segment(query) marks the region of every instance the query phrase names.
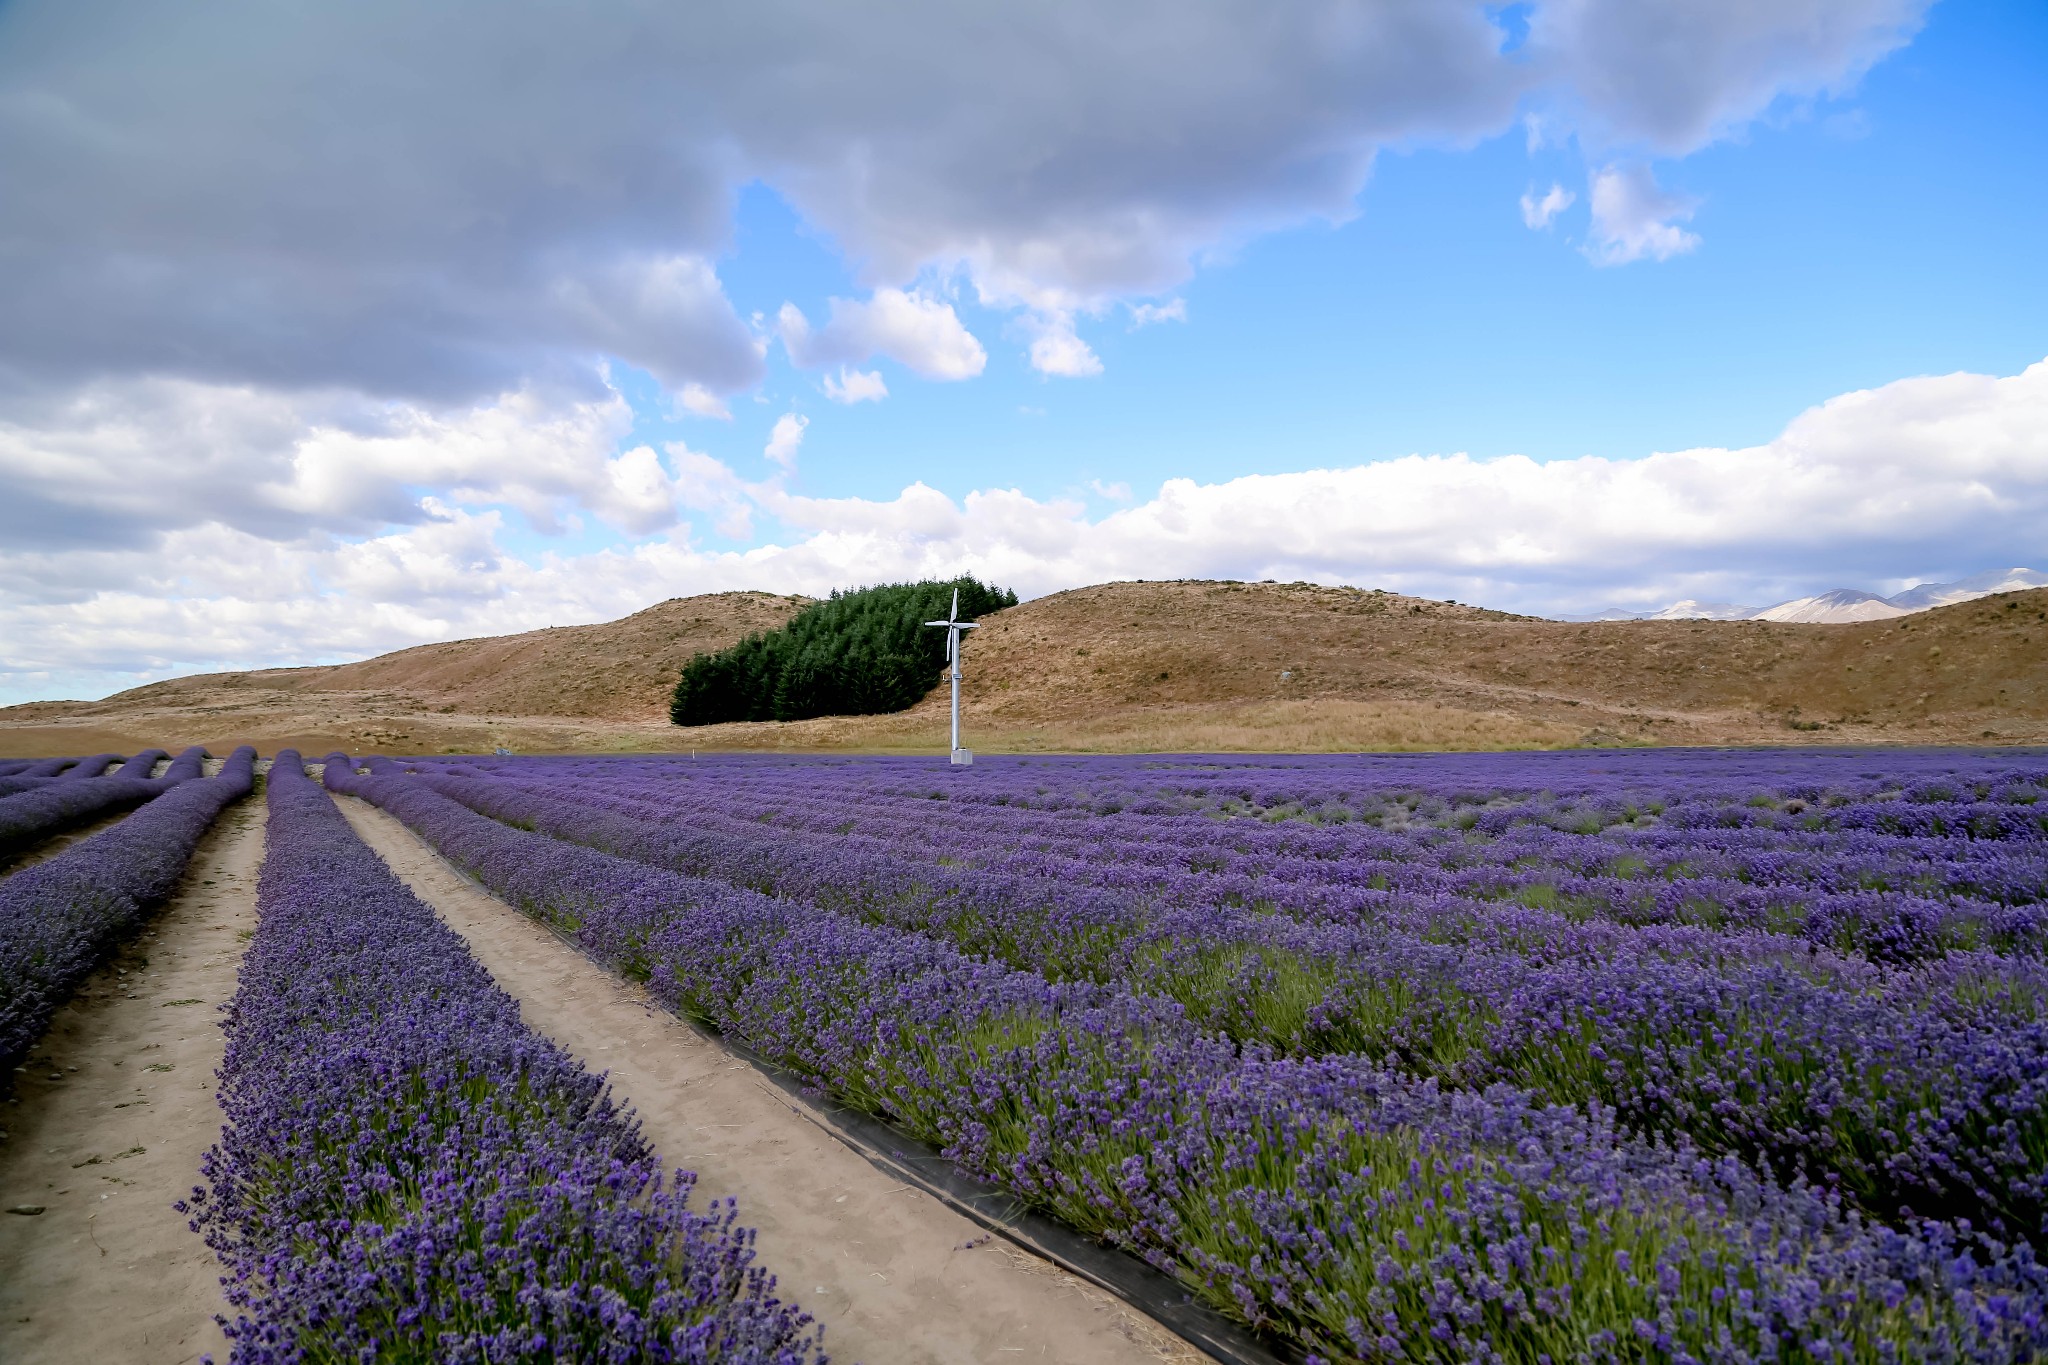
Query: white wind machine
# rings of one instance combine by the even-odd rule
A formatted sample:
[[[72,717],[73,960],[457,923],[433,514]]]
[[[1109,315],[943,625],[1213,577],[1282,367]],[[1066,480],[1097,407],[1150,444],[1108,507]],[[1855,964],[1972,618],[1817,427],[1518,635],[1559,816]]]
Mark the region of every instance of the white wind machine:
[[[951,681],[951,764],[964,766],[973,764],[972,751],[962,748],[960,729],[961,681],[960,662],[961,632],[978,628],[974,622],[963,622],[958,619],[958,588],[954,589],[948,620],[924,622],[929,627],[947,629],[947,656]]]

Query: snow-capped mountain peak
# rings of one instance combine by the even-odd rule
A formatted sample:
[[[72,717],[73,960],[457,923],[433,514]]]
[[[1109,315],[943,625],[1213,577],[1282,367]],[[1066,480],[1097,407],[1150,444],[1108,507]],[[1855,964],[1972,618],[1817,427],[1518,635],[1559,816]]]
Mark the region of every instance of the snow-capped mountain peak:
[[[2021,590],[2048,586],[2048,575],[2024,567],[1996,570],[1948,583],[1928,583],[1915,586],[1888,599],[1893,604],[1909,612],[1950,604],[2000,592]]]
[[[1908,610],[1876,595],[1852,590],[1839,589],[1816,595],[1787,601],[1755,612],[1750,619],[1800,623],[1835,623],[1879,620],[1908,614]]]
[[[2048,573],[2018,567],[1995,570],[1946,583],[1922,583],[1888,598],[1857,590],[1838,589],[1761,608],[1683,600],[1656,611],[1642,612],[1614,609],[1593,617],[1575,618],[1589,620],[1751,619],[1798,623],[1846,623],[1887,619],[2002,592],[2048,587]]]

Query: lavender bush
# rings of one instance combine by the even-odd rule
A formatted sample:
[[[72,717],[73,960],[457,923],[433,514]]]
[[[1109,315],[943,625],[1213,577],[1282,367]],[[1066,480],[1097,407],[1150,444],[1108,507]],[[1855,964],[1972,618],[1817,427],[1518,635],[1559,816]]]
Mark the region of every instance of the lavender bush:
[[[260,920],[227,1021],[229,1043],[220,1098],[229,1122],[189,1206],[195,1226],[229,1266],[228,1298],[242,1312],[229,1330],[235,1362],[386,1361],[823,1362],[809,1317],[777,1298],[730,1203],[690,1211],[691,1175],[667,1181],[632,1117],[609,1101],[602,1080],[522,1024],[517,1006],[358,838],[288,750],[270,770],[268,848],[259,891]]]
[[[117,771],[110,775],[122,778],[149,778],[153,776],[156,763],[169,757],[165,750],[153,748],[143,750],[127,759]]]
[[[1004,844],[998,809],[983,801],[942,841],[943,813],[886,845],[845,832],[849,809],[872,827],[891,803],[839,789],[828,771],[800,792],[726,781],[712,811],[660,800],[678,781],[618,763],[597,783],[574,777],[590,763],[513,764],[497,779],[460,764],[424,781],[487,815],[640,861],[733,883],[941,939],[971,954],[1061,979],[1103,982],[1181,1004],[1201,1027],[1297,1057],[1356,1052],[1462,1088],[1505,1082],[1552,1101],[1612,1105],[1625,1123],[1826,1183],[1881,1218],[1933,1213],[2033,1236],[2048,1213],[2048,973],[2028,940],[2006,954],[1960,945],[1897,962],[1754,926],[1729,929],[1570,911],[1529,889],[1571,885],[1559,864],[1624,864],[1646,841],[1546,830],[1548,849],[1524,835],[1532,820],[1499,823],[1510,838],[1484,840],[1469,830],[1417,840],[1410,859],[1470,860],[1458,890],[1398,895],[1379,888],[1371,915],[1331,916],[1282,907],[1300,898],[1298,878],[1256,902],[1203,888],[1203,876],[1128,837],[1091,863],[1040,876],[921,863],[909,850],[943,850],[949,861],[988,864]],[[1956,822],[1975,831],[1977,883],[1998,865],[2009,884],[2027,885],[2048,841],[2033,808],[2040,781],[2009,774],[1988,783],[2011,798]],[[1747,786],[1733,793],[1710,788],[1647,803],[1696,821],[1761,810]],[[1161,843],[1213,870],[1231,845],[1262,839],[1196,816],[1209,832],[1201,845],[1164,831]],[[1840,875],[1866,882],[1892,858],[1864,850],[1840,861]],[[1373,830],[1363,880],[1388,880],[1383,834]],[[1864,844],[1862,808],[1845,800],[1832,807]],[[1548,878],[1499,895],[1500,872],[1527,879],[1540,866]],[[1118,882],[1099,869],[1121,853],[1139,872]],[[835,796],[840,834],[812,833]],[[745,812],[773,801],[775,837]],[[1345,862],[1330,855],[1317,875],[1340,886]],[[1795,869],[1807,884],[1818,879],[1813,850]],[[1712,882],[1685,892],[1693,900],[1723,894]],[[2013,919],[2041,913],[2014,894]],[[1509,861],[1487,868],[1478,848]]]
[[[102,960],[111,947],[174,889],[198,842],[223,808],[251,791],[254,749],[238,749],[218,776],[168,787],[146,783],[155,799],[120,822],[41,863],[0,880],[0,1075],[7,1076],[42,1036],[54,1011]]]
[[[1597,1096],[1551,1104],[1540,1090],[1497,1082],[1449,1087],[1373,1056],[1331,1051],[1290,1057],[1217,1029],[1169,997],[1119,978],[1054,980],[922,930],[799,895],[768,896],[719,878],[685,875],[486,819],[436,788],[476,795],[479,784],[408,775],[381,761],[367,779],[334,761],[327,782],[382,804],[509,901],[572,935],[595,957],[650,984],[672,1006],[728,1030],[847,1102],[891,1118],[1034,1203],[1175,1273],[1211,1303],[1333,1359],[2025,1360],[2048,1346],[2048,1283],[2029,1243],[1893,1211],[1891,1227],[1874,1223],[1833,1192],[1706,1150],[1684,1133],[1631,1134]],[[874,792],[910,765],[723,763],[694,770],[743,810],[757,780]],[[493,763],[499,778],[594,780],[605,764]],[[1001,789],[982,769],[939,794]],[[611,773],[662,769],[680,786],[683,764],[618,764]],[[1138,765],[1103,764],[1103,777],[1152,780]],[[784,836],[763,826],[756,842],[772,847]],[[869,809],[848,799],[843,818]]]
[[[34,777],[55,777],[76,766],[80,760],[75,757],[60,757],[30,762],[21,767],[13,776]]]
[[[59,775],[62,780],[77,780],[94,778],[106,775],[110,766],[123,761],[123,755],[111,753],[102,753],[79,759],[76,764]]]
[[[11,795],[0,793],[0,856],[18,852],[65,830],[152,800],[175,784],[200,776],[205,750],[194,747],[176,759],[161,780],[137,776],[98,777],[118,755],[103,755],[87,760],[74,771],[83,773],[90,764],[93,780],[70,781],[67,773]]]

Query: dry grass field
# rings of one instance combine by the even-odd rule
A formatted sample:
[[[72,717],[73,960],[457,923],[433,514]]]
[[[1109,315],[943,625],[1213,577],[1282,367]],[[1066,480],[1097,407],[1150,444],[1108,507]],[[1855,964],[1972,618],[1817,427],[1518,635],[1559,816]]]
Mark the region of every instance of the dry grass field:
[[[965,691],[969,744],[985,752],[1440,750],[1638,744],[2048,743],[2048,590],[2005,594],[1890,621],[1845,625],[1686,621],[1572,624],[1358,589],[1297,584],[1192,582],[1111,583],[1042,597],[991,617],[968,641]],[[945,688],[901,715],[679,729],[665,722],[668,689],[686,658],[783,623],[805,600],[751,592],[672,599],[617,622],[417,647],[353,664],[198,676],[154,684],[96,702],[46,702],[0,709],[0,753],[27,756],[191,743],[424,752],[510,748],[528,753],[732,748],[944,750]]]

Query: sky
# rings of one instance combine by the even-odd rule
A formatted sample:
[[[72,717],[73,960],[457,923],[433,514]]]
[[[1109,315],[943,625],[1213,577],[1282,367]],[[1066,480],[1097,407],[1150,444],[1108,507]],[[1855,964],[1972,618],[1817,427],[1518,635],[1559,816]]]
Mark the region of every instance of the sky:
[[[969,571],[1030,596],[1109,579],[1207,577],[1351,583],[1555,616],[1694,599],[1764,604],[1841,586],[1883,593],[2048,558],[2048,6],[1923,0],[1297,0],[758,3],[712,9],[657,3],[0,0],[0,702],[100,695],[173,674],[350,659],[418,642],[611,619],[669,597],[746,587],[791,593]]]

